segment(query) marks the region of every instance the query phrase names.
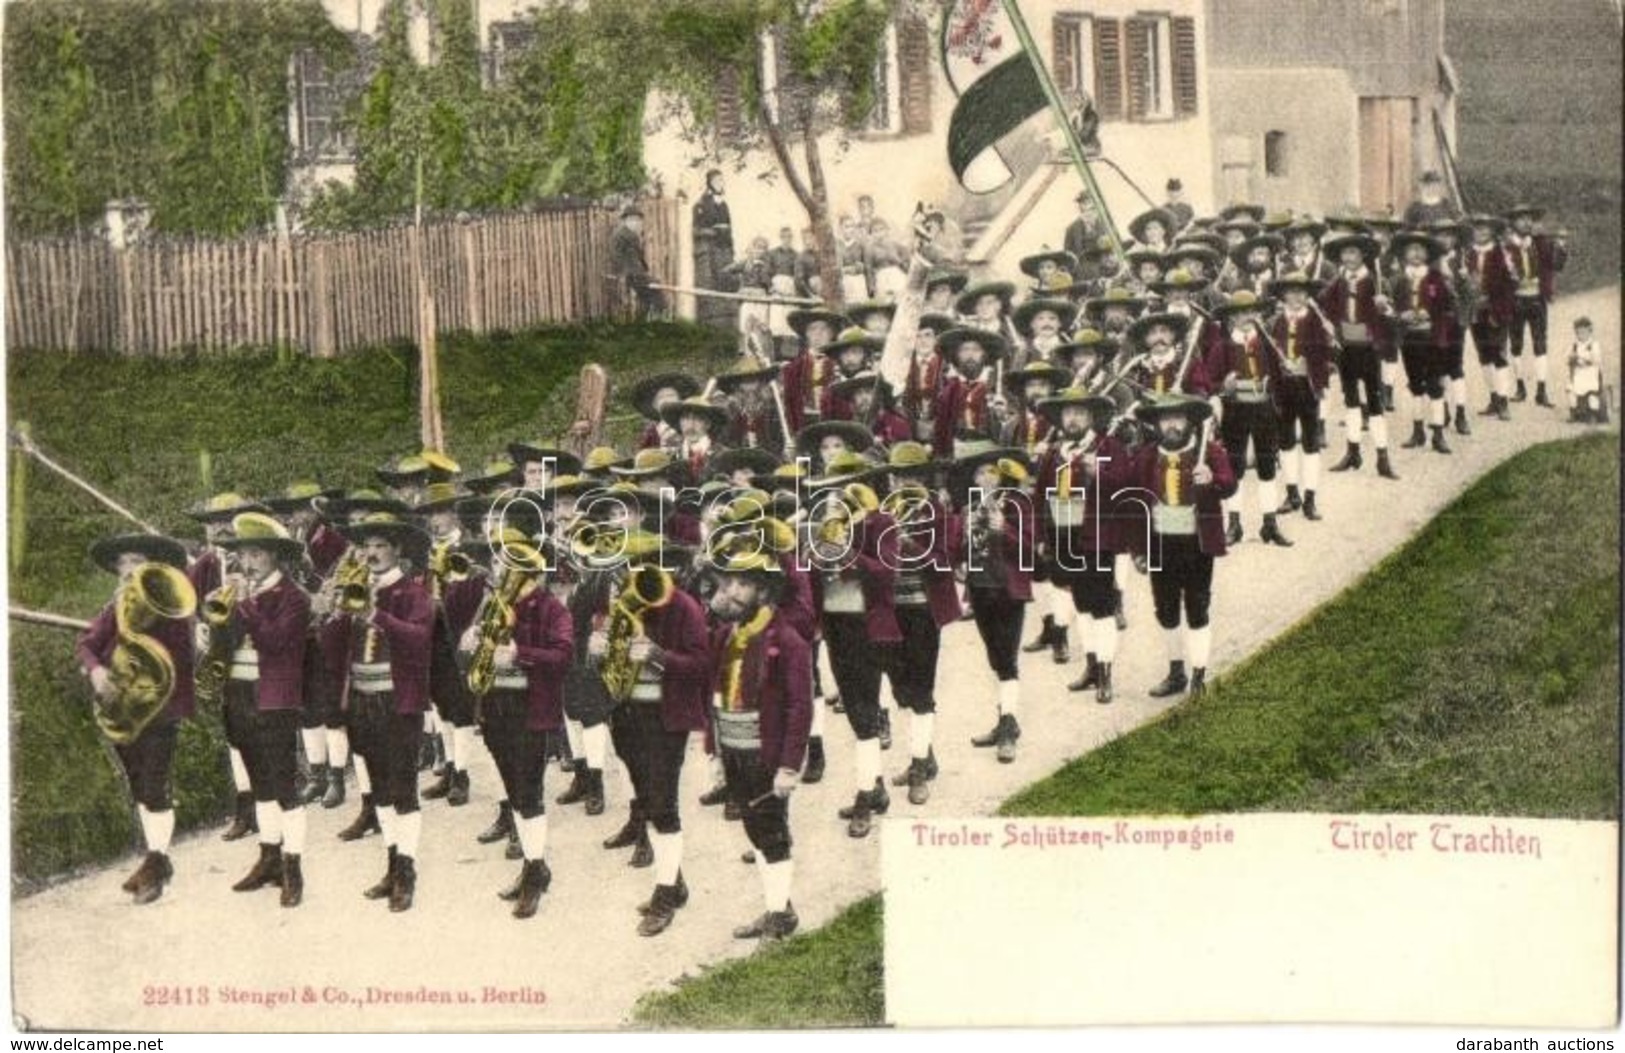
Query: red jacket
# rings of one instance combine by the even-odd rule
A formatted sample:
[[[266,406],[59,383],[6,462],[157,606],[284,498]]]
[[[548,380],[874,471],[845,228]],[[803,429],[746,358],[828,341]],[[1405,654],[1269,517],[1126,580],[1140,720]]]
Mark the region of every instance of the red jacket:
[[[1532,235],[1528,245],[1519,245],[1514,241],[1515,235],[1508,234],[1504,241],[1507,266],[1515,288],[1525,277],[1532,277],[1538,282],[1539,299],[1549,303],[1555,294],[1555,274],[1562,270],[1566,262],[1566,250],[1558,246],[1555,241],[1543,235]]]
[[[781,554],[779,561],[785,580],[777,606],[776,619],[793,628],[809,642],[816,638],[818,631],[818,608],[815,600],[811,575],[800,566],[795,551]]]
[[[154,637],[168,652],[174,665],[174,689],[166,706],[154,720],[153,725],[175,722],[192,717],[195,712],[193,618],[161,620],[146,633]],[[87,674],[97,667],[111,669],[113,653],[118,643],[114,603],[109,602],[97,615],[77,639],[75,650],[76,659]]]
[[[1243,343],[1237,344],[1228,334],[1214,346],[1205,364],[1208,375],[1212,381],[1214,393],[1223,393],[1225,378],[1234,373],[1239,381],[1267,379],[1270,396],[1273,402],[1279,395],[1282,374],[1279,357],[1259,333],[1249,331]]]
[[[686,592],[674,590],[668,603],[642,614],[645,635],[660,649],[658,664],[662,671],[662,724],[668,732],[701,731],[707,727],[710,687],[710,644],[705,613],[699,602]]]
[[[1513,318],[1516,281],[1508,268],[1507,256],[1501,244],[1491,242],[1483,246],[1469,245],[1460,252],[1461,263],[1466,273],[1472,292],[1470,300],[1474,305],[1472,316],[1464,319],[1468,325],[1485,322],[1500,326],[1509,325]]]
[[[800,631],[785,622],[781,607],[763,630],[750,643],[745,652],[742,694],[748,706],[759,714],[760,757],[766,768],[799,770],[803,763],[812,720],[812,662],[810,645]],[[711,655],[714,685],[720,689],[722,666],[728,643],[738,626],[724,625],[713,635]]]
[[[840,574],[844,577],[857,576],[860,580],[866,614],[866,631],[870,642],[879,644],[900,642],[903,636],[895,612],[895,577],[899,559],[899,532],[891,516],[877,511],[865,517],[856,527],[851,548]],[[819,610],[823,615],[823,568],[816,565],[812,577],[814,594]]]
[[[803,351],[800,355],[782,366],[780,372],[782,393],[792,433],[800,431],[809,421],[809,410],[816,412],[821,404],[822,395],[833,369],[829,360],[819,352]]]
[[[1009,598],[1021,602],[1032,600],[1031,567],[1035,552],[1037,516],[1026,494],[1012,493],[1006,495],[1000,505],[1005,522],[1003,532],[991,540],[1003,562],[1006,593]],[[967,508],[955,513],[949,520],[949,549],[957,563],[966,563],[969,557],[970,535],[975,509]]]
[[[1114,497],[1122,518],[1124,550],[1140,555],[1154,554],[1151,538],[1153,526],[1147,519],[1150,509],[1160,502],[1166,478],[1161,449],[1154,443],[1138,449],[1127,462],[1107,468],[1103,485]],[[1224,519],[1221,501],[1234,495],[1238,488],[1236,476],[1222,444],[1216,440],[1207,444],[1207,465],[1214,476],[1209,484],[1198,487],[1190,477],[1197,461],[1197,446],[1191,442],[1180,454],[1180,483],[1183,493],[1194,495],[1197,512],[1197,534],[1201,552],[1216,557],[1225,555]]]
[[[1089,568],[1095,567],[1095,552],[1115,552],[1120,549],[1119,528],[1108,490],[1103,492],[1098,478],[1090,478],[1083,469],[1083,456],[1079,453],[1071,457],[1073,492],[1081,490],[1086,512],[1083,524],[1070,529],[1064,552],[1069,570],[1081,570],[1076,561],[1087,559]],[[1064,441],[1059,439],[1046,453],[1037,468],[1033,497],[1037,521],[1036,536],[1055,553],[1061,552],[1062,541],[1056,537],[1057,529],[1051,518],[1050,491],[1058,489]],[[1103,472],[1111,465],[1126,463],[1130,457],[1128,450],[1112,435],[1101,436],[1093,449],[1097,457],[1104,460],[1100,467]]]
[[[992,373],[984,369],[982,376],[974,382],[956,375],[942,384],[935,402],[933,414],[934,437],[933,446],[937,457],[952,457],[954,438],[963,431],[978,432],[992,437],[994,424],[988,403],[992,392]]]
[[[1455,301],[1449,282],[1439,270],[1430,266],[1420,281],[1413,281],[1402,269],[1393,283],[1391,295],[1394,314],[1392,325],[1401,340],[1424,341],[1435,349],[1448,349],[1451,345],[1455,324]],[[1410,329],[1399,316],[1407,311],[1424,310],[1428,317],[1426,331]]]
[[[345,537],[336,530],[324,523],[317,523],[312,531],[306,543],[310,560],[317,574],[323,577],[329,576],[348,549],[350,544]]]
[[[527,729],[531,731],[555,731],[563,726],[564,704],[564,680],[574,655],[573,625],[568,610],[544,585],[538,585],[516,603],[513,641],[517,651],[517,664],[525,671],[527,682]]]
[[[310,598],[285,575],[277,585],[257,595],[243,599],[235,605],[232,622],[252,639],[258,659],[257,707],[261,712],[301,708],[303,701],[305,669],[304,664],[310,617]]]
[[[900,442],[914,440],[914,428],[910,421],[896,411],[888,409],[876,413],[870,425],[876,444],[890,446]]]
[[[1322,289],[1319,301],[1328,318],[1337,326],[1348,322],[1366,325],[1372,346],[1380,352],[1388,346],[1388,322],[1375,302],[1376,288],[1375,272],[1367,270],[1351,284],[1344,271],[1339,267],[1336,277]]]
[[[1285,309],[1279,312],[1270,328],[1270,333],[1282,355],[1290,359],[1294,355],[1304,359],[1311,386],[1317,397],[1327,388],[1332,370],[1330,337],[1322,320],[1312,307],[1306,307],[1302,316],[1295,320],[1289,318]]]
[[[212,548],[207,548],[187,567],[185,574],[192,584],[197,597],[200,602],[209,594],[221,586],[223,579],[222,565],[218,550]]]
[[[428,588],[419,578],[405,576],[377,593],[371,621],[387,639],[396,714],[401,715],[419,714],[429,709],[429,670],[436,611]],[[351,634],[363,628],[355,618],[339,616],[330,620],[322,630],[322,648],[334,683],[345,685],[341,698],[348,699]]]
[[[1162,394],[1173,390],[1175,380],[1184,358],[1183,350],[1169,362],[1159,367],[1153,367],[1147,358],[1128,371],[1127,379],[1153,393]],[[1212,345],[1199,343],[1198,347],[1191,355],[1179,388],[1181,393],[1206,399],[1214,392],[1215,388],[1204,361],[1204,356]]]
[[[906,524],[894,520],[890,531],[897,536],[897,546],[901,561],[897,568],[920,571],[927,596],[927,605],[939,629],[958,621],[962,613],[959,591],[953,575],[953,562],[950,547],[950,517],[940,500],[932,495],[928,505],[930,511]]]

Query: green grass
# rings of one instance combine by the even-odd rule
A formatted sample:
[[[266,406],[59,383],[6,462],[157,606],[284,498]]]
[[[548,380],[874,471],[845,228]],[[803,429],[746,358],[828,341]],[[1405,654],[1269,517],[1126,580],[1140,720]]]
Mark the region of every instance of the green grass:
[[[852,905],[816,933],[799,935],[747,958],[733,961],[680,981],[674,992],[645,995],[633,1010],[636,1025],[653,1029],[756,1029],[878,1026],[884,1019],[881,949],[884,907],[879,896],[871,896]]]
[[[1458,813],[1617,819],[1619,792],[1619,464],[1617,436],[1609,434],[1537,446],[1490,472],[1367,576],[1218,681],[1202,703],[1184,706],[1088,754],[1005,802],[1001,814],[1065,816],[1271,811]],[[636,1020],[652,1026],[707,1028],[793,1026],[803,1021],[880,1027],[884,1022],[878,901],[870,898],[788,947],[722,967],[639,1003]],[[842,962],[841,969],[787,970],[787,953],[806,963]],[[831,1019],[830,1008],[844,1006],[851,1014]]]
[[[375,485],[371,468],[417,447],[415,350],[397,345],[326,361],[266,350],[157,359],[12,350],[7,358],[10,424],[26,421],[42,448],[161,529],[192,539],[200,535],[183,510],[205,496],[198,455],[210,454],[214,488],[270,493],[296,478],[313,477],[333,486]],[[554,436],[570,422],[581,365],[593,360],[605,364],[615,385],[608,416],[633,414],[623,395],[640,376],[671,367],[706,372],[729,353],[730,336],[689,326],[651,324],[539,330],[477,337],[454,334],[441,338],[443,409],[451,455],[471,469],[515,439]],[[13,624],[11,648],[13,761],[13,886],[24,889],[80,864],[112,858],[131,846],[132,829],[117,769],[99,744],[88,715],[88,695],[72,661],[72,633]],[[126,529],[125,523],[66,482],[14,454],[12,464],[26,472],[25,539],[11,581],[12,601],[87,619],[106,601],[112,582],[89,563],[86,547],[97,537]],[[185,730],[176,775],[177,806],[183,830],[217,816],[230,801],[219,722],[206,715]],[[636,426],[630,420],[613,426],[611,435],[625,442]]]

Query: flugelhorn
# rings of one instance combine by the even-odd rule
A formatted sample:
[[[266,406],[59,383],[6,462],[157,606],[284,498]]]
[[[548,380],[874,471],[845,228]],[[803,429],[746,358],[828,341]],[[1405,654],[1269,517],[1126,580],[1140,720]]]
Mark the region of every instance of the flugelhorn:
[[[631,659],[630,650],[633,639],[643,633],[643,615],[670,602],[676,586],[670,574],[651,562],[633,567],[621,592],[611,605],[607,634],[607,648],[600,667],[600,674],[610,698],[619,702],[628,699],[639,678],[642,664]]]

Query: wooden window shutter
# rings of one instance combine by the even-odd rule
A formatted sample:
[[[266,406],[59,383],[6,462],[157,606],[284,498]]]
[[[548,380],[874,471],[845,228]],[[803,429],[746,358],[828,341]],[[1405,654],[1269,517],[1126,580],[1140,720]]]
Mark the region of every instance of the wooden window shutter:
[[[742,133],[742,98],[737,70],[732,67],[724,67],[717,71],[715,89],[715,131],[718,138],[725,141],[737,138]]]
[[[1063,16],[1055,16],[1052,23],[1053,59],[1052,67],[1054,79],[1062,91],[1079,87],[1078,57],[1075,47],[1076,42],[1075,21]]]
[[[1198,111],[1198,80],[1196,64],[1196,36],[1195,19],[1188,17],[1176,17],[1172,19],[1172,73],[1175,113],[1179,116],[1194,116]]]
[[[1145,120],[1149,110],[1148,88],[1150,77],[1150,65],[1153,60],[1150,47],[1151,25],[1146,19],[1129,18],[1125,24],[1125,68],[1127,117],[1133,121]]]
[[[925,134],[931,130],[931,97],[932,53],[930,28],[924,19],[912,13],[900,15],[897,24],[901,132],[905,135]]]
[[[1122,120],[1124,115],[1123,57],[1122,52],[1121,23],[1117,19],[1097,18],[1094,23],[1095,75],[1094,99],[1098,113],[1103,121]]]

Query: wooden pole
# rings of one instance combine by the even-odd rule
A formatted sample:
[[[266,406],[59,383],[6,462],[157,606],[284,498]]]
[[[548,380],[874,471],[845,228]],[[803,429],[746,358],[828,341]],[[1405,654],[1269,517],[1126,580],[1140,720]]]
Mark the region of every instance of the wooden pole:
[[[422,220],[423,184],[423,163],[420,153],[416,160],[416,203],[412,239],[412,258],[415,272],[418,308],[417,315],[417,332],[420,351],[420,435],[423,449],[444,452],[444,435],[439,403],[435,306],[425,267]]]
[[[67,617],[49,612],[39,611],[13,604],[9,605],[8,614],[11,619],[59,628],[81,631],[88,629],[91,623],[86,620]]]
[[[37,460],[46,467],[80,488],[104,505],[141,528],[144,532],[157,534],[161,532],[109,497],[92,484],[58,463],[38,449],[25,429],[12,430],[11,438],[15,447]]]

